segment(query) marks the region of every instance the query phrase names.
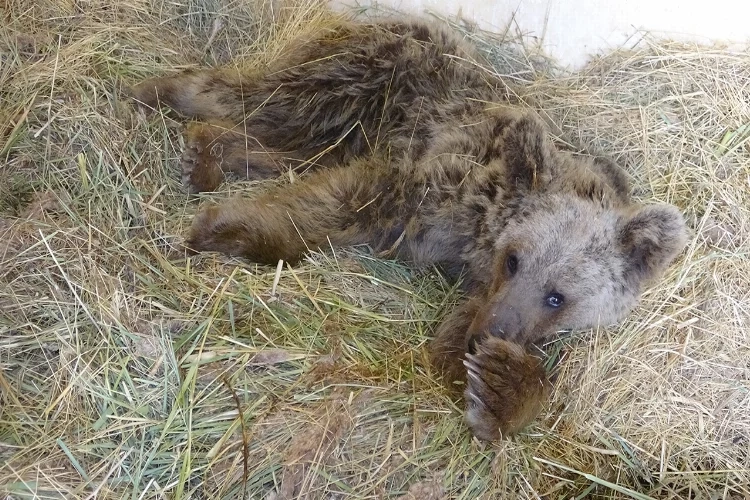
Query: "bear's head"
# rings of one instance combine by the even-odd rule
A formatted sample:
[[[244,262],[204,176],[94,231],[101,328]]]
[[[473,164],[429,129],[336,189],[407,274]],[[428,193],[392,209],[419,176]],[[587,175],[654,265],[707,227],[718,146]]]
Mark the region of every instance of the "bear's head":
[[[627,180],[618,168],[605,160],[573,157],[557,151],[549,141],[543,126],[535,119],[524,117],[509,127],[502,138],[506,149],[503,156],[515,195],[503,210],[501,226],[495,231],[493,275],[485,290],[486,296],[470,328],[470,335],[487,333],[520,343],[536,342],[562,330],[578,330],[619,322],[637,303],[644,286],[659,276],[686,244],[687,230],[681,213],[672,205],[640,205],[631,203],[627,191]]]

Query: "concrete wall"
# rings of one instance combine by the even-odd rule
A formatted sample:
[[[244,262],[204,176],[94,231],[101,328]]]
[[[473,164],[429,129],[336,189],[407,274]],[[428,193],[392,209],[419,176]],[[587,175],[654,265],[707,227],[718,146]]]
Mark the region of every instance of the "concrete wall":
[[[427,11],[449,16],[459,14],[464,18],[477,23],[481,28],[504,33],[512,19],[512,29],[519,29],[533,42],[541,42],[544,52],[573,69],[585,63],[589,56],[640,39],[632,36],[640,30],[655,32],[659,37],[703,43],[722,41],[744,44],[750,41],[750,0],[542,0],[359,0],[359,5],[378,5],[412,13],[423,13]],[[353,0],[332,0],[336,4],[353,5]]]

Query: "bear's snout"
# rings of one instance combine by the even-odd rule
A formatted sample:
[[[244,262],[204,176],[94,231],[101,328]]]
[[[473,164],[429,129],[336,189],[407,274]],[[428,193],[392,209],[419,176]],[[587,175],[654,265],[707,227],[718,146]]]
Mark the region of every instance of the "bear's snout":
[[[515,305],[504,300],[500,301],[490,300],[484,307],[478,311],[469,329],[469,335],[473,336],[487,334],[509,341],[520,343],[524,343],[526,339],[524,333],[529,325],[530,318],[526,317],[528,312]]]

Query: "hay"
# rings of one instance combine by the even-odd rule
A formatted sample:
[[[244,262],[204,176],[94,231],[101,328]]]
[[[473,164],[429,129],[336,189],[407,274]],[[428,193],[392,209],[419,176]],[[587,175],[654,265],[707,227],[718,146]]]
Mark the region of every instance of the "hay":
[[[176,163],[181,150],[180,124],[166,116],[143,117],[121,100],[120,86],[173,69],[230,62],[258,66],[273,58],[293,35],[334,17],[311,0],[290,4],[190,0],[182,5],[158,0],[102,1],[8,0],[0,30],[0,392],[0,490],[9,498],[241,498],[274,498],[298,494],[303,498],[746,498],[750,493],[750,343],[747,332],[750,298],[750,99],[750,54],[650,41],[640,50],[603,56],[578,74],[566,75],[514,43],[456,25],[486,50],[496,69],[523,85],[522,96],[559,128],[560,143],[614,156],[633,176],[637,197],[672,202],[683,209],[696,233],[688,249],[660,283],[648,290],[639,309],[620,327],[576,334],[556,344],[562,355],[554,396],[538,423],[516,438],[489,447],[472,440],[456,407],[428,372],[424,347],[434,326],[458,296],[435,272],[418,272],[352,249],[313,255],[301,266],[276,270],[208,254],[185,260],[175,247],[196,207],[177,183]],[[225,190],[251,189],[246,183]]]

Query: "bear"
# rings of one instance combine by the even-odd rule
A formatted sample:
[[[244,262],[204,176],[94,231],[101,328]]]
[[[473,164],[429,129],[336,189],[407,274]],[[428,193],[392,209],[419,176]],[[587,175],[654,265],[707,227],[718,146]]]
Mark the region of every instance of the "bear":
[[[448,29],[416,19],[363,22],[344,20],[297,40],[272,64],[259,72],[212,67],[149,79],[126,90],[131,97],[149,109],[165,105],[189,120],[181,162],[183,181],[191,193],[215,190],[227,176],[261,180],[297,172],[293,182],[277,183],[253,197],[233,199],[201,209],[194,218],[186,243],[194,251],[216,251],[264,264],[299,261],[309,249],[368,244],[375,251],[422,266],[435,265],[462,284],[466,297],[437,329],[429,359],[448,387],[463,387],[467,422],[476,437],[490,441],[519,431],[537,416],[551,387],[535,346],[562,330],[581,330],[618,323],[634,308],[645,285],[658,278],[686,244],[687,230],[681,211],[669,204],[639,204],[630,200],[629,178],[617,164],[603,157],[575,154],[556,147],[544,124],[500,75],[489,72],[475,48]]]

